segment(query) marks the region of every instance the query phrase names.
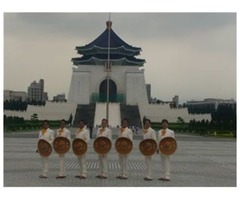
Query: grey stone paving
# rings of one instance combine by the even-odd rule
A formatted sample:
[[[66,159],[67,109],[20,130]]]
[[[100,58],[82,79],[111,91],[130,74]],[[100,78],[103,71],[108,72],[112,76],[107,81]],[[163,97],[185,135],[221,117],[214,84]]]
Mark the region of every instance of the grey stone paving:
[[[118,173],[118,155],[113,147],[109,154],[109,177],[105,180],[101,180],[94,178],[98,173],[98,164],[97,155],[92,148],[93,139],[91,139],[87,155],[88,179],[80,180],[73,177],[77,174],[79,169],[76,157],[71,150],[66,155],[66,163],[67,179],[54,179],[58,172],[59,163],[58,160],[58,155],[54,153],[50,156],[50,161],[49,178],[45,180],[38,178],[41,166],[39,155],[35,153],[37,141],[37,138],[27,137],[22,137],[18,138],[13,136],[4,138],[4,187],[26,186],[29,187],[39,186],[90,187],[142,187],[146,186],[155,187],[203,187],[207,186],[220,187],[224,186],[229,187],[236,187],[236,139],[209,138],[198,136],[192,136],[176,134],[176,138],[178,143],[178,148],[176,152],[171,158],[171,170],[172,180],[169,182],[163,182],[158,180],[162,173],[162,169],[160,164],[160,156],[157,154],[153,156],[153,172],[154,180],[147,182],[143,180],[146,168],[145,169],[144,158],[139,152],[138,145],[141,137],[135,136],[133,152],[129,155],[129,180],[120,180],[115,178]]]

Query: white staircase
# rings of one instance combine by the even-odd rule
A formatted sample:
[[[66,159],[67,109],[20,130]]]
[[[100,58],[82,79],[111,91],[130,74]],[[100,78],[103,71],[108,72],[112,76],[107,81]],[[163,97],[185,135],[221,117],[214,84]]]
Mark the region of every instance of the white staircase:
[[[121,122],[120,108],[120,104],[118,103],[109,103],[109,126],[111,127],[115,127],[120,126]],[[105,103],[96,103],[95,113],[94,122],[94,127],[96,127],[96,125],[100,125],[103,118],[106,118],[106,108],[107,104]]]

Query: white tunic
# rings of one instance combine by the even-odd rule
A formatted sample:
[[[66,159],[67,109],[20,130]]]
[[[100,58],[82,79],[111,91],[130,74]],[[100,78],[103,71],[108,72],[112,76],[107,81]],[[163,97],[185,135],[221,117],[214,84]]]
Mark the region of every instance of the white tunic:
[[[173,130],[166,128],[165,131],[166,131],[164,135],[163,136],[162,132],[164,129],[159,130],[158,135],[158,141],[160,142],[163,138],[168,137],[176,138],[175,137],[175,135]]]
[[[106,127],[104,128],[99,128],[97,133],[97,137],[103,137],[101,136],[109,138],[111,141],[112,137],[112,133],[111,129],[110,129]]]
[[[43,139],[47,141],[51,144],[53,143],[54,137],[54,131],[53,130],[48,128],[44,134],[42,129],[39,133],[39,140],[42,139]]]
[[[75,138],[79,138],[85,140],[85,142],[88,142],[90,140],[90,136],[89,131],[86,127],[86,125],[84,128],[80,129],[79,128],[75,135]]]
[[[144,131],[143,139],[145,140],[146,139],[152,139],[156,140],[156,134],[155,130],[154,130],[150,127],[147,129],[142,130]]]
[[[100,175],[106,177],[107,177],[108,171],[108,167],[107,154],[103,154],[103,155],[98,154],[99,163]],[[110,129],[106,127],[104,128],[99,128],[97,134],[97,138],[100,137],[106,137],[111,140],[112,138],[112,133],[111,129]]]
[[[125,128],[123,128],[125,129],[121,131],[121,128],[118,134],[119,138],[122,137],[124,137],[130,139],[132,142],[133,138],[133,134],[132,130],[127,127]]]
[[[152,139],[156,141],[156,134],[155,130],[153,130],[150,126],[148,129],[144,129],[143,132],[143,140],[148,139]],[[150,179],[152,179],[152,156],[145,156],[145,160],[147,168],[146,173],[146,177]]]
[[[51,129],[47,128],[45,131],[44,129],[39,132],[39,140],[42,139],[46,140],[47,141],[52,145],[54,140],[54,131]],[[49,164],[48,157],[41,156],[42,168],[42,174],[40,174],[46,177],[48,176],[48,172]]]
[[[161,164],[163,169],[164,177],[162,177],[170,180],[170,155],[165,155],[161,153],[160,152],[161,160]],[[163,138],[170,137],[175,138],[175,135],[173,130],[166,128],[165,131],[166,131],[164,135],[163,135],[162,131],[165,129],[161,129],[158,134],[158,141],[160,142]]]
[[[65,137],[69,139],[71,142],[71,132],[66,128],[61,129],[61,128],[57,130],[57,137]]]

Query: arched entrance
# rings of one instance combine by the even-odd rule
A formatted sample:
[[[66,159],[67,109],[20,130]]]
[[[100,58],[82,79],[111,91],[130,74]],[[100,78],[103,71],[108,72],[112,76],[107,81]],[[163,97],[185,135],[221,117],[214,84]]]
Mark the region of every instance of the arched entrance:
[[[109,102],[116,102],[117,100],[117,88],[116,84],[113,80],[109,79]],[[100,102],[106,102],[107,100],[107,79],[106,79],[102,81],[99,88],[99,97]]]

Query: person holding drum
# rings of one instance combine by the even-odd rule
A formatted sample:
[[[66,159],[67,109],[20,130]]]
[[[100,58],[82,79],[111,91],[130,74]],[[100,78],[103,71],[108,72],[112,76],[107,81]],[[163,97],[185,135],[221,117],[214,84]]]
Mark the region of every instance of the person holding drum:
[[[46,141],[51,145],[52,145],[54,138],[54,132],[53,130],[49,128],[49,122],[48,120],[44,120],[42,124],[42,129],[39,133],[39,140],[43,140],[42,139]],[[40,154],[42,166],[42,172],[39,177],[40,178],[48,178],[49,159],[48,158],[49,155],[45,156]],[[40,153],[38,149],[37,151]]]
[[[151,120],[149,119],[144,119],[144,126],[143,133],[144,131],[143,136],[143,140],[150,139],[154,139],[152,140],[156,141],[156,134],[155,129],[154,131],[151,127]],[[152,179],[152,156],[145,156],[145,160],[147,168],[146,178],[145,176],[144,180],[147,181],[151,181]]]
[[[60,122],[60,127],[57,131],[57,137],[64,137],[68,139],[70,144],[71,140],[71,133],[66,127],[66,122],[63,118]],[[65,153],[61,153],[59,154],[60,164],[60,168],[59,175],[54,178],[60,179],[65,178],[66,178],[65,165]]]
[[[160,150],[161,162],[163,167],[164,175],[163,177],[159,178],[159,180],[166,181],[170,181],[170,155],[166,155],[169,154],[172,152],[167,153],[166,151],[165,155],[163,151],[162,153],[160,148]],[[163,119],[161,123],[162,128],[163,129],[159,130],[158,136],[159,144],[163,139],[168,137],[175,138],[175,136],[174,131],[168,128],[168,120],[164,119]],[[164,145],[166,146],[166,150],[170,150],[171,152],[171,147],[175,152],[174,145],[176,149],[176,143],[174,142],[172,146],[170,143],[170,142],[168,142],[169,144]],[[168,145],[168,147],[167,147],[166,145]]]
[[[128,157],[128,154],[123,154],[119,153],[119,159],[120,171],[120,175],[115,178],[122,179],[128,179],[127,174]],[[120,130],[118,134],[118,138],[126,138],[130,140],[131,142],[133,139],[133,134],[132,130],[128,128],[128,121],[127,119],[123,119],[122,121]],[[129,145],[127,144],[123,145],[126,147]]]
[[[107,179],[108,173],[108,162],[107,153],[103,154],[98,154],[99,164],[100,174],[96,176],[96,178],[103,179]],[[109,139],[111,142],[112,137],[112,133],[111,129],[108,128],[108,120],[106,119],[102,119],[101,124],[101,126],[98,130],[97,134],[97,138],[101,137],[105,137]]]
[[[81,119],[79,122],[79,128],[76,133],[75,135],[75,139],[79,138],[80,139],[84,140],[86,142],[86,146],[90,139],[90,137],[89,130],[87,129],[85,120]],[[86,160],[86,152],[77,155],[78,160],[79,164],[81,170],[79,171],[79,175],[75,176],[75,178],[84,179],[88,178],[87,177],[87,173]]]

